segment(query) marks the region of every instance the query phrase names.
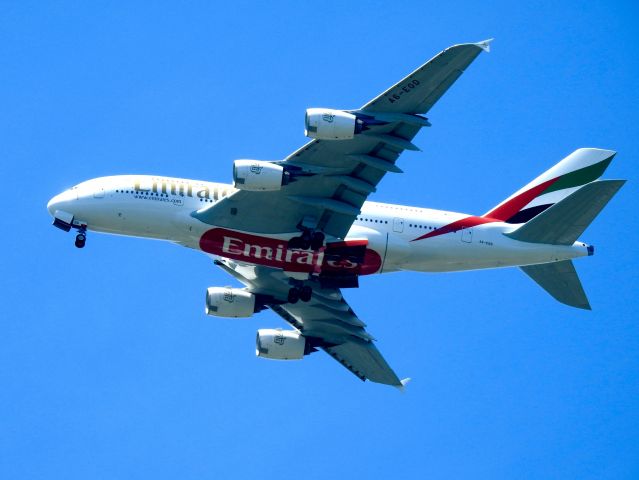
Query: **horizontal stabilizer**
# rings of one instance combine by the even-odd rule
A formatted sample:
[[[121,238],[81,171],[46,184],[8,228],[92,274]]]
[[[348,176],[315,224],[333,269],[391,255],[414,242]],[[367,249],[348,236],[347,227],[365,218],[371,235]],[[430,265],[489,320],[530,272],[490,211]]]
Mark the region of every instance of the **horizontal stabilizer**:
[[[624,184],[626,180],[601,180],[589,183],[535,217],[516,230],[506,235],[516,240],[525,242],[561,245],[572,245],[611,199]]]
[[[575,269],[571,260],[542,264],[519,267],[525,273],[558,301],[567,305],[583,309],[592,310]]]

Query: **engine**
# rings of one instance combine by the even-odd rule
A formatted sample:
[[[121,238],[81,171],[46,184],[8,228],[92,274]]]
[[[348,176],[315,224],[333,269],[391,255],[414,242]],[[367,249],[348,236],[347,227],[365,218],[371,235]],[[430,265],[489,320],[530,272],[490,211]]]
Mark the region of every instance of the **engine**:
[[[209,287],[206,293],[206,304],[205,311],[207,315],[222,317],[229,317],[233,318],[248,317],[252,316],[256,309],[256,296],[246,290],[227,287]]]
[[[310,344],[304,336],[298,332],[293,330],[271,329],[261,329],[257,331],[256,344],[256,355],[263,358],[281,360],[293,360],[302,359],[304,355],[311,353],[315,349],[312,349]]]
[[[283,167],[267,161],[249,160],[243,159],[241,160],[235,160],[233,166],[233,173],[234,187],[241,190],[256,191],[275,191],[280,190],[283,185],[287,184],[288,176]]]
[[[352,139],[355,134],[361,133],[364,128],[364,123],[354,115],[344,111],[321,108],[311,108],[306,110],[305,121],[305,134],[307,137],[325,140],[343,140]]]

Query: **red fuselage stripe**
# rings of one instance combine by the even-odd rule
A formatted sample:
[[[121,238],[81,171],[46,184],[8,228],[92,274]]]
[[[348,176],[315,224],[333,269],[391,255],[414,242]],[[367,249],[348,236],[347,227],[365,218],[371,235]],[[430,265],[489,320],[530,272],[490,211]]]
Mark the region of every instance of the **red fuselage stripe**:
[[[412,240],[415,241],[433,237],[457,231],[466,228],[470,228],[482,224],[500,222],[506,221],[537,197],[561,177],[557,177],[540,184],[520,194],[482,216],[469,216],[458,220]]]
[[[499,222],[501,220],[489,218],[473,216],[469,216],[451,223],[426,234],[411,241],[416,241],[449,233],[487,223]]]

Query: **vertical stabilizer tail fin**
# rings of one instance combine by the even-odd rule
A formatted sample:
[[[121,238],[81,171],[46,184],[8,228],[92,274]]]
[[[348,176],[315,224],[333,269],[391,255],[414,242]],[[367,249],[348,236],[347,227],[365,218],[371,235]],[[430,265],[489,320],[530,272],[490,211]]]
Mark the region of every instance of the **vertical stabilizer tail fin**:
[[[586,184],[598,179],[603,174],[615,155],[615,151],[593,148],[582,148],[575,151],[531,182],[519,190],[485,214],[483,216],[514,224],[525,223],[567,197]]]
[[[582,309],[591,310],[591,307],[575,269],[571,260],[552,263],[534,265],[519,267],[525,273],[553,297],[560,302],[570,306]]]

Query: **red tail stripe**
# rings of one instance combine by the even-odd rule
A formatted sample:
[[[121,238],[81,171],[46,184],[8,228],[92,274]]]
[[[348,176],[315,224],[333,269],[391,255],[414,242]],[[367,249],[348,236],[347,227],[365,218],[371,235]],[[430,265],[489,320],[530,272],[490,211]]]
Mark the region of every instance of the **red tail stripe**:
[[[494,209],[484,215],[483,217],[490,218],[500,221],[506,221],[521,210],[524,207],[559,179],[561,177],[556,177],[556,178],[546,181],[520,194]]]

